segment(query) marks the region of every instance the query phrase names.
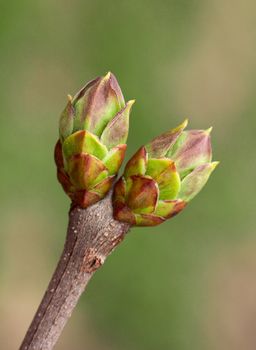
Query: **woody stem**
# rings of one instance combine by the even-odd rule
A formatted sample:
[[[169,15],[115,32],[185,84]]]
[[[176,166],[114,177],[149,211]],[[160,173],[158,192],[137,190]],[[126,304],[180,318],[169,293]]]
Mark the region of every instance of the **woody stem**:
[[[60,336],[63,329],[83,292],[92,276],[102,264],[115,247],[122,241],[129,229],[129,224],[119,222],[113,219],[112,213],[111,192],[107,197],[101,201],[86,209],[82,209],[76,206],[71,207],[69,214],[69,221],[66,240],[63,252],[47,289],[36,313],[20,347],[20,350],[51,350],[54,346]]]

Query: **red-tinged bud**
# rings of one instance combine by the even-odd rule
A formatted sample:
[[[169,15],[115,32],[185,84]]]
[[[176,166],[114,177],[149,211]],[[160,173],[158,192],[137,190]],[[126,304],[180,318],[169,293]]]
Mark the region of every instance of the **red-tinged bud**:
[[[217,162],[210,163],[212,154],[209,134],[210,130],[204,131],[200,130],[184,131],[187,121],[175,129],[163,134],[156,138],[147,145],[140,148],[128,162],[123,175],[116,184],[113,197],[114,217],[118,220],[139,226],[152,226],[157,225],[174,216],[180,212],[186,205],[202,188],[206,183],[211,173],[217,165]]]
[[[75,203],[84,208],[98,200],[104,197],[111,187],[123,161],[125,153],[129,127],[129,116],[134,100],[125,103],[121,90],[115,77],[112,73],[108,73],[106,76],[100,77],[90,82],[76,94],[74,98],[68,96],[68,103],[61,116],[59,125],[60,137],[56,147],[55,159],[58,170],[58,179],[61,183],[65,191]]]
[[[174,145],[170,149],[167,154],[168,158],[170,158],[175,161],[176,166],[182,178],[190,172],[196,167],[202,164],[206,163],[211,162],[212,158],[212,150],[210,138],[210,134],[211,128],[207,130],[195,130],[183,131],[178,139]]]

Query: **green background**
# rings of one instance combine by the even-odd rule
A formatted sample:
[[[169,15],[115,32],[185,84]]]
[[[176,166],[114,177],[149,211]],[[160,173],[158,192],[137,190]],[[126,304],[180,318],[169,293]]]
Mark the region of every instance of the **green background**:
[[[0,183],[1,219],[0,242],[0,343],[3,350],[17,349],[46,287],[62,248],[66,230],[69,201],[56,181],[53,148],[58,136],[58,118],[66,102],[66,94],[73,94],[89,80],[110,70],[116,75],[127,99],[137,99],[132,112],[127,159],[142,144],[189,117],[191,128],[206,128],[213,126],[212,139],[215,159],[222,161],[205,188],[180,215],[156,228],[135,228],[94,277],[79,304],[56,347],[60,350],[153,350],[158,349],[171,350],[255,350],[256,305],[255,202],[256,187],[255,182],[256,40],[256,1],[204,0],[84,1],[16,0],[5,2],[0,0],[0,99],[1,113],[0,130],[1,162]]]

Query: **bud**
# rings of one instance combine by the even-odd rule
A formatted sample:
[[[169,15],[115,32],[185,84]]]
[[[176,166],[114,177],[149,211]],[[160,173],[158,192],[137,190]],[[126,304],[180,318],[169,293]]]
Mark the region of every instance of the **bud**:
[[[68,102],[60,118],[59,127],[59,132],[60,138],[55,147],[55,160],[57,167],[57,177],[64,190],[75,203],[85,208],[103,198],[107,193],[111,187],[122,163],[125,153],[129,127],[129,116],[134,100],[125,103],[121,90],[116,79],[112,73],[108,73],[106,76],[97,78],[90,82],[77,93],[74,98],[68,95]]]
[[[172,217],[181,211],[194,196],[202,189],[218,162],[211,162],[212,156],[212,152],[210,138],[210,129],[206,130],[195,130],[183,131],[187,125],[187,119],[181,125],[157,137],[147,145],[140,148],[128,162],[123,175],[115,185],[113,198],[114,214],[115,219],[139,226],[152,226],[157,225]]]

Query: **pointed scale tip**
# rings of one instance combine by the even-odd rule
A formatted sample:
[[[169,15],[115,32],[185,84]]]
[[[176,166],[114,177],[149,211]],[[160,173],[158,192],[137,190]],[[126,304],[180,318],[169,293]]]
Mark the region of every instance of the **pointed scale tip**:
[[[219,165],[220,161],[215,161],[211,163],[212,169],[213,170]]]
[[[110,71],[103,77],[103,80],[109,80],[112,74]]]
[[[129,111],[128,112],[129,114],[132,107],[135,102],[135,98],[134,100],[129,100],[126,104],[123,110]]]
[[[187,117],[181,124],[180,127],[182,127],[184,129],[187,127],[189,120]]]
[[[206,128],[205,133],[207,133],[209,135],[211,132],[213,128],[214,127],[211,127],[207,129]]]
[[[136,101],[134,98],[133,100],[129,100],[127,103],[127,104],[130,108]]]
[[[72,102],[73,98],[69,93],[67,96],[68,101],[71,102]]]
[[[176,132],[181,130],[182,131],[187,127],[188,123],[188,118],[186,118],[182,123],[173,129],[170,129],[170,132]]]

